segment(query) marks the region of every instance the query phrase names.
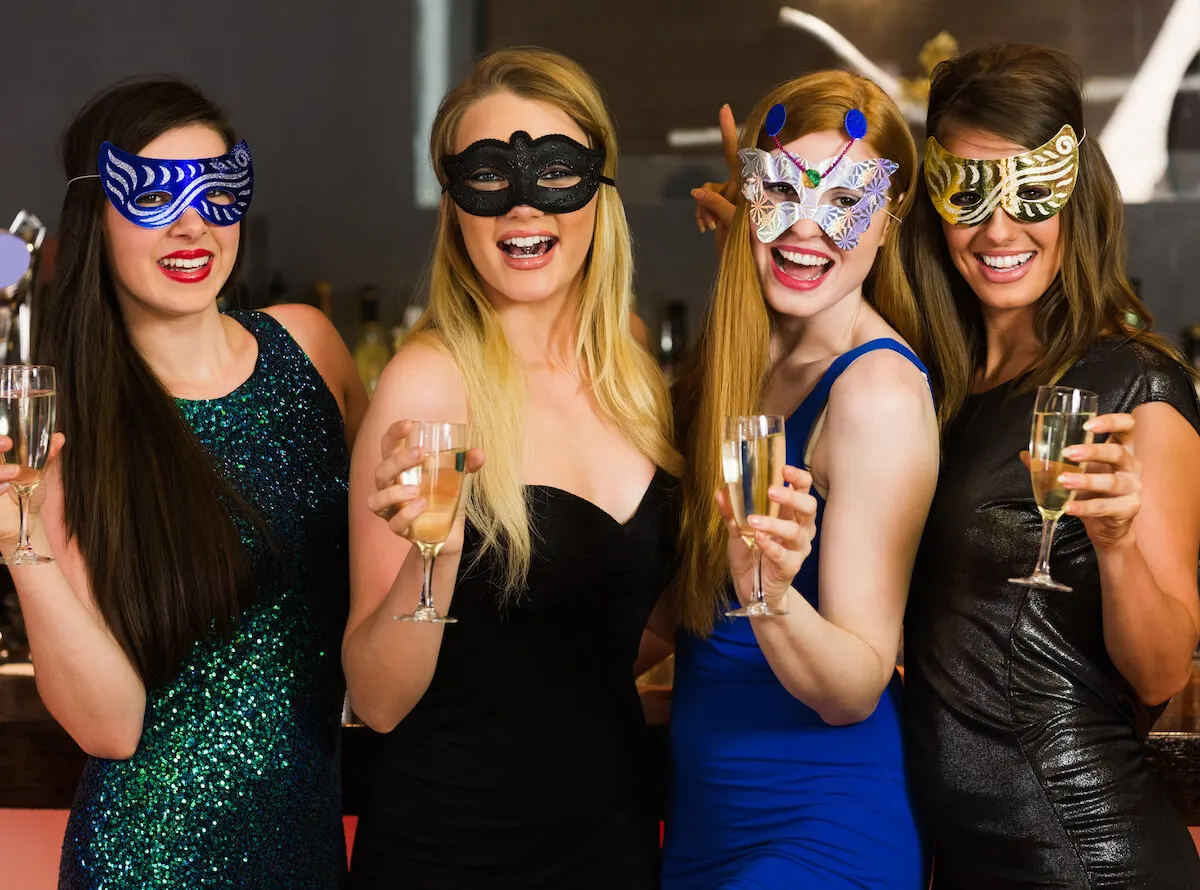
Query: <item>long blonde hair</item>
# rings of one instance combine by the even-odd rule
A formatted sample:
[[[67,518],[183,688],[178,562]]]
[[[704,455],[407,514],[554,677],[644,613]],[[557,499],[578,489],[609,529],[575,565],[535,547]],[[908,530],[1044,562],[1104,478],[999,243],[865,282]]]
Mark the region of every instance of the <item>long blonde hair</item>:
[[[472,481],[467,500],[467,517],[483,538],[479,554],[502,553],[505,569],[503,597],[515,596],[523,589],[534,548],[522,478],[525,431],[526,381],[468,255],[451,201],[442,196],[430,273],[428,310],[412,333],[449,351],[465,382],[475,442],[486,450],[487,462]],[[682,472],[682,458],[672,445],[672,419],[666,386],[655,361],[631,336],[633,260],[631,236],[618,190],[603,185],[597,194],[595,230],[582,281],[575,341],[576,359],[602,414],[646,457],[675,476]],[[469,78],[444,97],[431,130],[430,153],[434,169],[444,182],[441,159],[455,152],[456,131],[468,106],[500,91],[551,105],[567,113],[586,134],[591,145],[605,147],[604,175],[616,180],[618,153],[615,130],[596,83],[575,62],[555,53],[532,47],[492,52],[479,60]]]
[[[709,634],[725,597],[727,533],[712,496],[722,482],[720,461],[721,429],[724,416],[758,413],[770,360],[770,342],[774,320],[759,279],[751,247],[752,233],[745,200],[740,197],[726,242],[702,338],[680,384],[677,416],[689,469],[684,487],[681,572],[675,587],[682,624],[694,633]],[[767,111],[778,103],[787,109],[785,129],[777,137],[785,144],[809,133],[832,130],[842,132],[846,112],[856,107],[868,120],[867,142],[882,155],[900,164],[890,183],[888,210],[902,220],[913,204],[913,180],[917,166],[915,146],[907,124],[892,100],[872,81],[843,71],[816,72],[774,88],[754,109],[745,122],[741,145],[771,150],[775,146],[763,131]],[[917,302],[903,271],[894,223],[888,229],[862,291],[868,300],[924,360],[929,350]]]

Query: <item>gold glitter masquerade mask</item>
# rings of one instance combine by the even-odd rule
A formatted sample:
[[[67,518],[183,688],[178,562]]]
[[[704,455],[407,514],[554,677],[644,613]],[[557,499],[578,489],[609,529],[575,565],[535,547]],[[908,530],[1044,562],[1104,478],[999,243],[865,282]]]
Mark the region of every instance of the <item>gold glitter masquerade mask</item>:
[[[1078,140],[1072,126],[1064,125],[1053,138],[1035,149],[1008,157],[988,160],[963,158],[948,152],[933,136],[927,140],[924,164],[925,180],[934,207],[945,221],[955,226],[970,227],[984,224],[999,207],[1017,222],[1034,223],[1050,219],[1060,211],[1072,194],[1078,169]]]

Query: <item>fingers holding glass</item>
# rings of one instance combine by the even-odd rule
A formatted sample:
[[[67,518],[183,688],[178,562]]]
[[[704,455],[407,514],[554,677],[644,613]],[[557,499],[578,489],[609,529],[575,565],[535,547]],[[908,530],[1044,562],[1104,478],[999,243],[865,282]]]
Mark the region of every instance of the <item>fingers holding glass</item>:
[[[16,496],[18,505],[18,545],[13,555],[0,561],[7,565],[31,565],[51,562],[53,558],[37,554],[30,543],[29,512],[31,498],[42,480],[48,463],[63,443],[54,434],[56,407],[56,391],[55,372],[51,366],[0,366],[0,435],[8,439],[9,447],[0,453],[3,464],[15,468],[5,480]]]

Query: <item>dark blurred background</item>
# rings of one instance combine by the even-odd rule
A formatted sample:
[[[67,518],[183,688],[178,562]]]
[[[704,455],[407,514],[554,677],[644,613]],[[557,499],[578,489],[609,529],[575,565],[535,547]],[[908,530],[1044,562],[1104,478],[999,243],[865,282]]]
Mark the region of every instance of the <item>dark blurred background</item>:
[[[63,190],[56,141],[72,115],[96,90],[132,74],[167,72],[191,78],[227,109],[256,154],[256,198],[248,223],[244,301],[256,306],[275,299],[314,301],[314,281],[332,285],[336,320],[350,343],[357,337],[361,288],[376,286],[384,326],[398,322],[405,304],[417,301],[434,222],[418,183],[427,165],[424,143],[431,106],[483,50],[518,44],[540,44],[573,56],[601,83],[619,126],[623,151],[620,187],[637,240],[639,310],[655,330],[668,302],[683,302],[693,335],[706,302],[715,262],[711,241],[695,231],[687,189],[723,172],[717,147],[672,144],[713,126],[723,101],[744,114],[771,85],[811,69],[841,64],[821,41],[780,23],[780,3],[763,0],[618,0],[548,4],[539,0],[298,0],[201,7],[134,0],[9,2],[0,15],[6,42],[0,100],[6,125],[0,147],[0,224],[24,206],[54,227]],[[996,3],[933,0],[798,0],[789,5],[824,18],[888,73],[915,80],[926,74],[919,57],[926,42],[944,30],[965,50],[1002,39],[1040,42],[1064,49],[1080,62],[1098,97],[1087,106],[1087,131],[1099,135],[1123,86],[1140,68],[1174,0],[1012,0]],[[1131,274],[1167,332],[1176,333],[1200,318],[1200,64],[1193,58],[1190,76],[1174,99],[1170,131],[1171,165],[1152,202],[1128,206]]]

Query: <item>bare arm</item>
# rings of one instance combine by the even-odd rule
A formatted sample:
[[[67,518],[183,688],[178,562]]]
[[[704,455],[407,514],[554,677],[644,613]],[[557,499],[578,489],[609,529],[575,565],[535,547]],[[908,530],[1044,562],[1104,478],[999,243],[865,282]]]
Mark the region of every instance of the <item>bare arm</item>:
[[[90,755],[110,759],[126,759],[135,753],[142,732],[146,698],[144,686],[132,663],[110,633],[91,596],[86,570],[77,548],[66,538],[60,473],[57,462],[51,464],[41,488],[40,520],[33,523],[32,541],[35,551],[55,558],[53,563],[31,566],[14,566],[10,569],[19,598],[35,666],[37,688],[45,706],[82,749]],[[16,510],[7,490],[0,491],[0,550],[10,556],[16,545]],[[16,466],[0,467],[0,479],[10,479]],[[2,438],[0,448],[7,450],[12,443]]]
[[[1108,415],[1095,419],[1095,431],[1117,433],[1111,442],[1087,447],[1085,458],[1105,463],[1088,467],[1092,472],[1064,477],[1066,485],[1085,494],[1067,505],[1067,512],[1083,519],[1099,560],[1104,631],[1108,654],[1143,702],[1154,706],[1185,688],[1200,632],[1200,600],[1197,589],[1197,560],[1200,549],[1200,437],[1182,416],[1169,404],[1156,402],[1139,405],[1131,415]]]
[[[634,676],[638,677],[674,653],[676,625],[677,620],[673,596],[669,590],[661,595],[650,615],[643,633],[634,669]]]
[[[406,344],[385,368],[366,414],[351,462],[350,503],[351,608],[343,646],[343,663],[353,710],[372,728],[383,733],[394,728],[423,696],[434,673],[444,625],[398,621],[393,616],[411,612],[419,602],[422,580],[422,559],[403,534],[420,507],[409,503],[415,493],[388,483],[413,462],[404,450],[394,447],[399,434],[392,426],[403,419],[468,422],[465,388],[450,356],[420,341]],[[452,599],[462,544],[462,516],[435,563],[434,587],[438,609],[444,613]],[[400,510],[387,521],[373,511],[389,503]]]
[[[786,593],[787,618],[751,618],[760,646],[779,681],[795,697],[814,709],[829,725],[857,723],[872,714],[894,671],[901,628],[913,562],[936,484],[939,435],[926,381],[909,362],[890,353],[878,353],[860,358],[834,385],[819,449],[824,451],[828,496],[822,524],[818,612],[793,588]]]
[[[353,446],[368,405],[368,396],[348,349],[329,319],[315,307],[302,304],[286,304],[268,307],[265,311],[281,323],[309,358],[334,396],[343,416],[348,446]]]

